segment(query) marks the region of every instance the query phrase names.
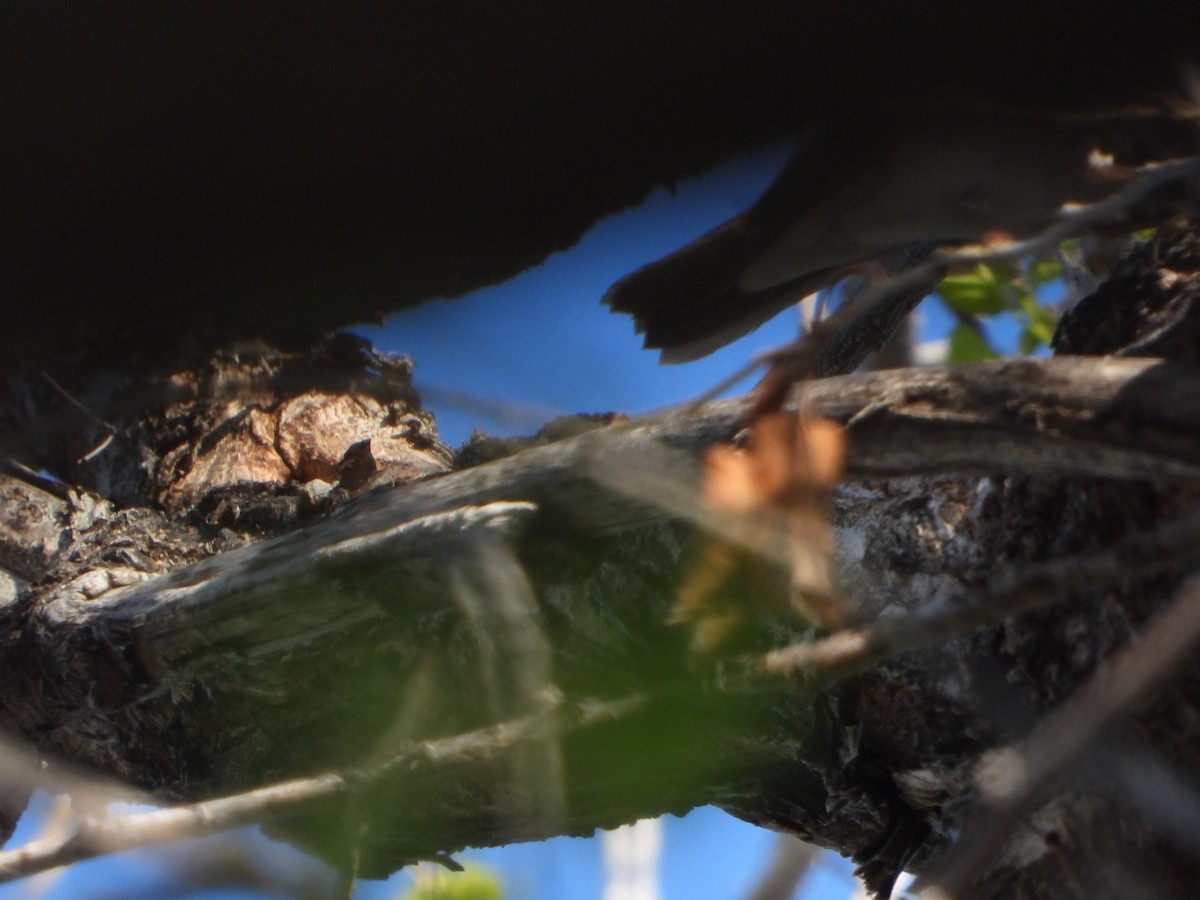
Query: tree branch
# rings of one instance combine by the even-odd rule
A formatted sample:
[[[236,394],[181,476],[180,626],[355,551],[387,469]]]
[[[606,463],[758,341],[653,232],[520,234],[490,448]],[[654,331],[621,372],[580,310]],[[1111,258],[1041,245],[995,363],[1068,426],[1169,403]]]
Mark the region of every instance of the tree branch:
[[[65,865],[118,852],[170,843],[278,819],[314,802],[369,787],[372,780],[396,771],[411,778],[416,771],[496,757],[515,746],[556,739],[561,733],[620,718],[644,704],[644,698],[632,697],[620,701],[586,704],[570,710],[557,703],[537,714],[483,728],[450,738],[415,743],[401,749],[384,764],[367,771],[332,773],[274,784],[260,789],[202,802],[149,812],[101,818],[82,817],[66,834],[32,841],[14,850],[0,852],[0,883],[5,883]]]
[[[994,752],[976,775],[981,802],[963,839],[928,878],[931,897],[960,897],[978,877],[979,870],[993,858],[1022,817],[1034,807],[1054,781],[1063,777],[1073,763],[1088,751],[1103,733],[1131,714],[1135,707],[1179,669],[1200,639],[1200,584],[1194,578],[1185,585],[1165,612],[1147,627],[1139,641],[1124,649],[1112,665],[1104,669],[1036,727],[1033,733],[1016,748]]]
[[[802,642],[768,652],[757,664],[762,674],[783,678],[807,671],[843,676],[898,655],[932,647],[985,626],[1001,622],[1075,593],[1129,579],[1143,578],[1181,568],[1200,543],[1200,516],[1194,515],[1121,540],[1100,550],[997,572],[982,590],[961,590],[947,600],[945,608],[896,620],[885,620],[863,627],[846,629],[815,641]]]
[[[510,699],[530,703],[546,685],[571,698],[647,694],[647,708],[581,735],[565,735],[549,756],[458,767],[418,785],[389,775],[376,793],[407,800],[354,808],[372,821],[362,872],[382,875],[412,860],[457,848],[590,830],[647,815],[755,794],[780,770],[822,773],[789,786],[784,819],[848,854],[889,854],[894,787],[845,773],[841,757],[857,728],[802,680],[716,690],[686,652],[686,637],[666,624],[694,525],[725,528],[696,505],[688,479],[704,449],[737,433],[749,403],[738,399],[616,426],[415,485],[366,493],[323,522],[139,582],[117,569],[96,571],[7,610],[5,714],[44,748],[136,783],[161,799],[191,801],[321,772],[349,770],[403,742],[469,732],[522,711],[498,709],[487,679],[524,686]],[[850,424],[852,478],[899,472],[1016,471],[1150,478],[1200,472],[1200,394],[1192,367],[1145,360],[1063,359],[880,373],[808,383],[797,398],[810,410]],[[848,584],[878,583],[896,608],[925,609],[931,597],[963,586],[962,573],[888,580],[853,557],[845,559]],[[332,829],[290,819],[287,834],[338,858],[346,848],[325,846]],[[515,773],[563,771],[562,784],[540,795]],[[533,644],[516,652],[504,634],[534,622]],[[502,547],[512,562],[489,566],[479,552],[485,546]],[[471,625],[493,590],[509,598]],[[871,506],[870,490],[849,484],[838,503],[860,496]],[[886,514],[859,529],[896,530]],[[788,711],[786,726],[773,726],[780,702]],[[155,759],[153,768],[133,766],[130,759]]]
[[[532,517],[586,533],[628,530],[673,515],[708,521],[692,499],[685,475],[698,451],[737,430],[745,400],[717,402],[693,418],[673,413],[603,430],[402,490],[370,494],[326,522],[91,599],[67,590],[49,599],[39,615],[48,626],[94,627],[100,623],[133,630],[140,663],[152,676],[177,679],[228,665],[228,651],[253,658],[281,651],[385,614],[391,584],[404,583],[408,602],[444,596],[446,566],[460,555],[463,537],[477,530],[508,529]],[[1155,361],[1078,358],[982,364],[951,369],[896,370],[810,383],[801,392],[811,411],[850,424],[850,474],[856,476],[956,471],[1044,473],[1156,478],[1200,474],[1200,380],[1192,367]],[[306,581],[344,583],[353,575],[351,593],[305,590]],[[663,446],[686,453],[678,459]]]

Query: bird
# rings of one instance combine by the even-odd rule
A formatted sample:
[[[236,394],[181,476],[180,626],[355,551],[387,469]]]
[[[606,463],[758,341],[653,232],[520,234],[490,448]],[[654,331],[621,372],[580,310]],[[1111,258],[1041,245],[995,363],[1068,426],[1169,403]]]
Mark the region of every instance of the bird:
[[[1119,187],[1139,165],[1200,153],[1200,123],[1195,108],[1181,100],[1107,110],[1047,111],[962,103],[920,103],[867,115],[844,115],[809,124],[798,136],[793,154],[777,178],[750,208],[680,249],[627,275],[610,288],[602,300],[614,311],[632,315],[649,348],[659,349],[664,363],[686,362],[701,357],[748,333],[787,306],[854,273],[891,272],[906,249],[973,243],[992,237],[1029,238],[1053,223],[1067,204],[1095,203]]]
[[[49,4],[0,4],[0,116],[6,124],[0,173],[0,293],[5,305],[0,375],[67,362],[83,367],[172,366],[232,342],[256,340],[299,352],[337,330],[436,298],[452,298],[507,279],[574,245],[599,219],[631,207],[660,187],[694,177],[727,159],[799,134],[818,187],[840,168],[888,143],[873,122],[906,121],[895,113],[907,101],[963,97],[1010,109],[1111,109],[1177,84],[1177,61],[1195,56],[1194,4],[1144,0],[1136,6],[1079,0],[972,3],[931,0],[872,5],[786,0],[569,3],[531,0],[515,5],[453,0],[422,4],[373,4],[350,15],[339,6],[297,12],[292,3],[265,0],[256,4],[91,5],[64,13]]]

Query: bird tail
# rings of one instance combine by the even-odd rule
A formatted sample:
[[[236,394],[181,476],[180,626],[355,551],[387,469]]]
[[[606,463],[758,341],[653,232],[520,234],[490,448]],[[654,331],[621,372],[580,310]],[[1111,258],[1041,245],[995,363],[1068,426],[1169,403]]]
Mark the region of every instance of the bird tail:
[[[744,292],[736,284],[752,253],[740,231],[740,224],[736,218],[657,262],[650,263],[615,283],[602,299],[612,311],[631,314],[647,348],[660,350],[663,363],[680,363],[700,358],[756,329],[783,309],[838,277],[831,268],[811,273],[762,291]]]

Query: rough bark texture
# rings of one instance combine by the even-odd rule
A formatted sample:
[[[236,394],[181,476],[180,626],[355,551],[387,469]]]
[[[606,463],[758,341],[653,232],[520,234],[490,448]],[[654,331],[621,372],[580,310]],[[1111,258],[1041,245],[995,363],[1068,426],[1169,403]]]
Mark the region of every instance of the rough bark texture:
[[[689,481],[704,447],[738,433],[747,405],[735,400],[654,420],[562,423],[578,435],[448,475],[451,459],[410,391],[407,367],[345,337],[298,356],[257,348],[222,353],[200,369],[131,376],[62,371],[10,378],[4,411],[11,423],[83,417],[26,463],[70,475],[70,487],[12,468],[1,484],[0,560],[9,574],[0,630],[3,722],[48,753],[141,786],[167,801],[205,797],[331,769],[365,769],[402,746],[536,713],[553,696],[574,704],[642,696],[635,711],[472,758],[384,773],[353,799],[310,808],[273,827],[340,862],[358,851],[365,876],[460,847],[574,833],[709,802],[856,857],[870,884],[883,888],[903,863],[924,870],[966,829],[977,802],[973,773],[989,750],[1013,744],[1143,628],[1193,564],[1185,554],[1134,558],[1118,578],[1050,584],[1037,610],[832,679],[816,671],[781,680],[746,675],[745,658],[809,635],[797,622],[750,619],[732,658],[700,661],[688,652],[688,635],[666,623],[678,584],[698,553],[708,515],[695,505]],[[1010,570],[1099,551],[1120,556],[1120,541],[1191,512],[1200,457],[1200,395],[1191,361],[1060,359],[831,378],[805,387],[805,403],[851,427],[850,481],[833,498],[841,583],[861,622],[891,621],[975,603]],[[1200,890],[1193,846],[1128,789],[1128,776],[1149,759],[1180,786],[1196,779],[1198,674],[1189,670],[1043,800],[965,893],[973,897],[1179,895]],[[1137,254],[1115,284],[1079,306],[1058,340],[1099,353],[1143,346],[1142,322],[1159,333],[1191,334],[1200,259],[1194,234]],[[1103,340],[1109,315],[1124,316],[1132,303],[1144,313]],[[755,578],[727,601],[765,608],[737,595],[772,582]]]
[[[1200,462],[1200,393],[1195,386],[1197,251],[1192,235],[1139,253],[1064,323],[1058,346],[1072,353],[1169,356],[1174,362],[1058,360],[829,379],[806,386],[807,403],[851,428],[850,480],[833,498],[841,583],[862,622],[898,622],[994,600],[1008,571],[1073,559],[1023,616],[870,658],[871,664],[766,677],[761,653],[818,634],[800,622],[748,616],[733,658],[697,659],[667,615],[710,530],[736,531],[697,506],[693,484],[702,448],[737,437],[748,405],[736,401],[648,422],[570,420],[558,429],[585,433],[497,460],[508,448],[477,441],[454,461],[410,388],[408,366],[347,338],[308,348],[332,327],[500,280],[573,243],[594,220],[733,154],[840,120],[873,135],[875,111],[945,97],[1003,109],[1099,110],[1178,88],[1178,61],[1196,51],[1188,14],[1165,2],[1125,7],[919,3],[863,11],[847,4],[456,4],[323,14],[268,8],[5,8],[0,109],[9,128],[2,180],[5,320],[0,367],[0,723],[43,755],[136,784],[164,801],[196,799],[333,769],[358,772],[361,791],[272,823],[280,832],[370,876],[459,847],[570,833],[709,802],[856,857],[877,890],[905,863],[933,872],[936,855],[976,828],[977,766],[989,751],[1015,742],[1141,631],[1194,563],[1179,541],[1120,542],[1191,512]],[[971,897],[1176,896],[1200,892],[1194,835],[1198,675],[1190,670],[1077,766],[958,893]],[[398,751],[500,721],[523,721],[552,709],[559,730],[472,754],[446,750],[400,769],[375,766]],[[896,306],[825,363],[839,369],[886,337]],[[731,607],[773,609],[754,594],[782,581],[771,571],[730,587]],[[29,785],[0,785],[0,826],[12,826]],[[571,714],[629,696],[641,700],[611,717]],[[1097,578],[1096,557],[1123,565]]]

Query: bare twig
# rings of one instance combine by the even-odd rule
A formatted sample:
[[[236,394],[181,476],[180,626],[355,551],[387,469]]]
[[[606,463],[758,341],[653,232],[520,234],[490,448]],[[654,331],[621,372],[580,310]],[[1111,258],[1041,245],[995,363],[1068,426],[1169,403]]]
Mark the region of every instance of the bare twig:
[[[1122,800],[1136,810],[1142,819],[1177,847],[1193,856],[1200,855],[1200,789],[1193,778],[1173,765],[1146,743],[1123,733],[1101,744],[1094,753],[1089,770],[1102,783],[1119,791]]]
[[[788,676],[803,671],[849,672],[897,655],[926,648],[1057,600],[1075,591],[1188,565],[1200,544],[1200,515],[1194,515],[1130,537],[1101,550],[1025,566],[998,574],[986,589],[978,592],[964,591],[950,601],[945,611],[876,623],[872,625],[842,630],[820,640],[793,644],[767,653],[760,662],[762,672],[770,676]]]
[[[748,900],[788,900],[794,896],[820,852],[818,847],[791,835],[780,834],[777,838],[769,864],[756,885],[748,896]]]
[[[490,717],[499,720],[533,713],[550,696],[558,695],[553,680],[551,645],[542,625],[536,596],[526,573],[514,553],[496,534],[484,531],[479,539],[469,544],[451,569],[452,591],[475,637],[479,688],[487,697]],[[512,818],[530,817],[544,826],[560,826],[565,820],[565,775],[558,735],[552,733],[539,745],[529,743],[511,757],[513,795],[507,805]]]
[[[1165,185],[1200,176],[1200,156],[1145,165],[1138,170],[1138,176],[1120,190],[1095,203],[1064,210],[1056,222],[1032,238],[996,246],[977,245],[936,252],[931,244],[912,247],[904,263],[846,300],[835,312],[812,323],[806,334],[793,343],[760,354],[703,395],[697,404],[714,398],[758,367],[785,364],[788,372],[821,376],[847,373],[859,365],[874,346],[881,345],[908,312],[954,267],[1015,262],[1054,251],[1066,240],[1080,236],[1095,226],[1113,223]]]
[[[0,733],[0,785],[26,785],[52,794],[59,793],[71,795],[75,809],[100,810],[109,803],[117,802],[138,803],[153,803],[152,797],[113,779],[78,770],[68,762],[44,759],[35,746],[9,733]]]
[[[79,819],[69,834],[36,840],[13,850],[0,852],[0,884],[83,860],[131,849],[158,845],[264,822],[295,811],[315,801],[348,794],[382,776],[497,756],[528,742],[541,742],[559,733],[617,719],[639,708],[645,700],[637,696],[615,701],[570,705],[554,703],[541,713],[482,728],[449,738],[415,742],[403,748],[384,764],[369,771],[349,771],[291,780],[248,792],[182,806],[129,815]]]
[[[41,375],[49,385],[69,403],[81,412],[90,420],[101,427],[106,433],[100,444],[79,458],[78,462],[82,463],[90,461],[104,451],[111,443],[117,433],[117,429],[114,425],[102,418],[76,398],[44,370]]]
[[[1149,624],[1139,638],[1039,725],[1020,746],[994,755],[976,776],[982,803],[961,841],[927,879],[929,897],[960,897],[1001,847],[1021,818],[1034,808],[1047,789],[1109,729],[1126,717],[1177,670],[1200,641],[1200,581],[1192,579],[1181,589],[1167,610]]]
[[[1064,211],[1058,221],[1032,238],[996,246],[974,246],[934,254],[924,262],[879,280],[827,318],[796,346],[780,349],[777,353],[781,356],[806,351],[806,345],[828,341],[828,335],[852,329],[878,305],[887,303],[902,291],[937,281],[946,269],[957,266],[1013,262],[1051,252],[1062,242],[1085,233],[1092,227],[1117,220],[1162,187],[1173,182],[1200,177],[1200,156],[1146,165],[1139,169],[1139,175],[1122,189],[1099,201]]]

